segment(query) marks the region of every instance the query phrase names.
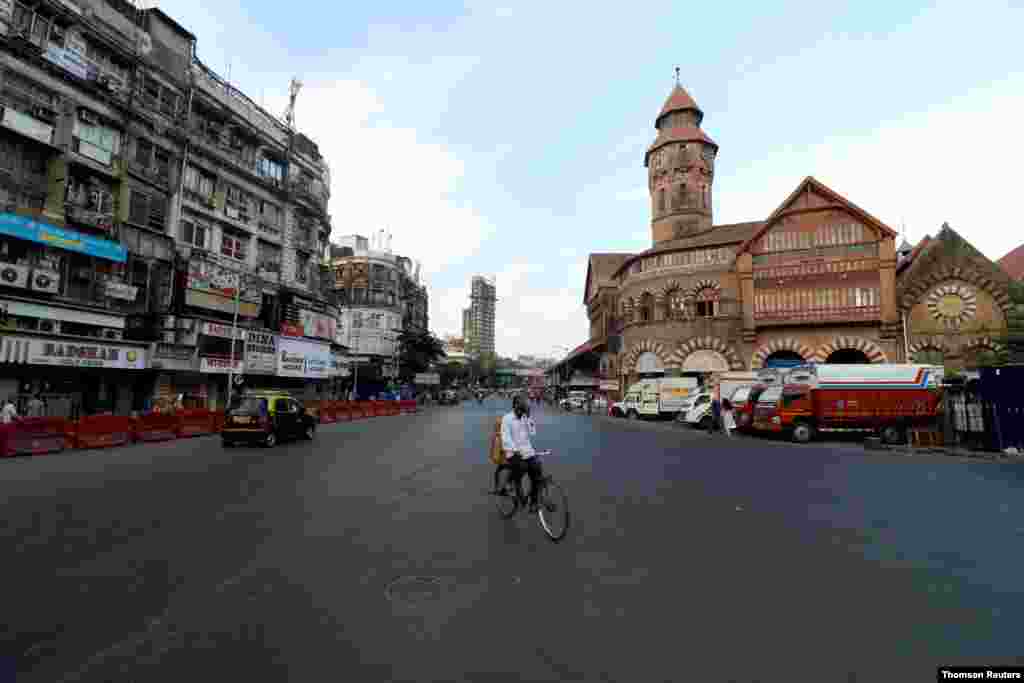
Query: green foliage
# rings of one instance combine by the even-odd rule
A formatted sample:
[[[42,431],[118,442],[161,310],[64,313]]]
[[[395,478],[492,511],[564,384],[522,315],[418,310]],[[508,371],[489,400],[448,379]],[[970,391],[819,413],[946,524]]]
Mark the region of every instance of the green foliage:
[[[415,374],[427,371],[431,365],[441,359],[446,358],[443,342],[428,332],[404,331],[399,336],[399,358],[401,370],[401,377],[406,380],[412,379]]]

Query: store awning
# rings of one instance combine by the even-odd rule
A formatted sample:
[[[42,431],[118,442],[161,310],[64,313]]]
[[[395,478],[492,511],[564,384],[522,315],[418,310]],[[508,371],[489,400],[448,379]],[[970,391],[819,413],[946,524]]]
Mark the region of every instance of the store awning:
[[[0,234],[38,243],[48,246],[122,263],[127,261],[127,249],[122,244],[61,228],[22,215],[9,213],[0,213]]]
[[[597,338],[588,341],[575,348],[560,361],[557,365],[562,365],[586,353],[603,349],[607,343],[606,338]]]

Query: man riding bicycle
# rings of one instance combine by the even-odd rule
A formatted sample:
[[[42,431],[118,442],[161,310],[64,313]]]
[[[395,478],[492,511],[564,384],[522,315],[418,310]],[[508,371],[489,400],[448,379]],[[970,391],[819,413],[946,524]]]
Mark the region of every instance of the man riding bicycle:
[[[501,469],[506,468],[511,471],[510,479],[517,491],[521,490],[521,481],[524,471],[530,478],[531,485],[529,505],[531,513],[537,510],[537,496],[543,481],[542,465],[530,440],[530,436],[536,434],[535,424],[529,414],[529,408],[518,393],[513,399],[512,410],[502,418],[501,429],[501,446],[507,455],[506,464],[499,465],[495,472],[495,493],[499,493],[498,480]]]

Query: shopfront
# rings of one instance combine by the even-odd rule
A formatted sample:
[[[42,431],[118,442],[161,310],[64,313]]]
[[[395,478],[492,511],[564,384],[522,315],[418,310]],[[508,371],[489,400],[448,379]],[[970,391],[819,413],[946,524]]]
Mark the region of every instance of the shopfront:
[[[22,404],[38,392],[45,397],[48,414],[65,417],[103,413],[128,415],[134,410],[140,410],[151,391],[152,377],[147,371],[147,348],[137,346],[54,337],[32,336],[2,333],[0,337],[0,396],[20,399]]]

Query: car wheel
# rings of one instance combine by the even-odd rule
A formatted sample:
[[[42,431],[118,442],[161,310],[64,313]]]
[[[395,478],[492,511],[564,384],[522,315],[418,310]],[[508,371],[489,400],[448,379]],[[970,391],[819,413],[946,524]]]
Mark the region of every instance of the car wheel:
[[[627,414],[627,418],[631,420],[636,420],[639,418],[639,414],[634,410],[630,410]]]
[[[311,441],[314,439],[315,431],[315,426],[312,424],[308,424],[305,429],[304,435],[306,439]]]
[[[705,431],[709,430],[711,428],[712,420],[711,416],[703,416],[698,423],[698,428]]]
[[[895,425],[888,425],[882,429],[881,436],[884,443],[891,445],[897,445],[905,443],[906,439],[906,435],[904,430],[901,426]]]
[[[277,443],[277,438],[275,432],[271,431],[266,434],[263,440],[264,447],[269,448],[273,448]]]
[[[794,427],[792,436],[794,441],[798,443],[807,443],[813,438],[814,432],[813,426],[805,422],[802,422],[795,425]]]

